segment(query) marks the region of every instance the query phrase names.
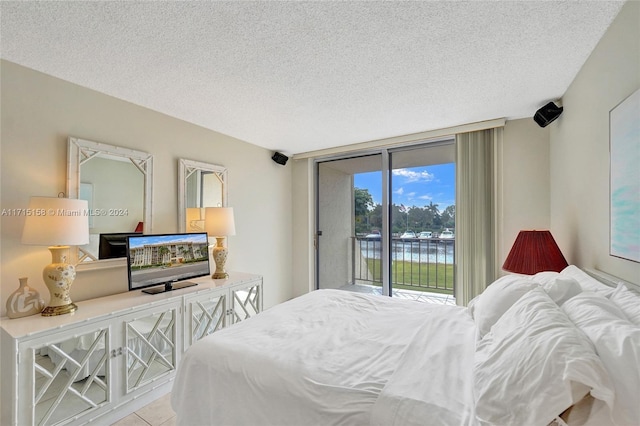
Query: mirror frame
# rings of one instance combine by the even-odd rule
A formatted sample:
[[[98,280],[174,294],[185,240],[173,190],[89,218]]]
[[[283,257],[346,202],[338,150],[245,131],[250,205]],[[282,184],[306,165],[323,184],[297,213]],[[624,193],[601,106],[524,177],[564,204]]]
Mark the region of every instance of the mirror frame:
[[[142,172],[144,179],[144,215],[143,220],[145,233],[150,233],[152,229],[152,199],[153,193],[152,189],[153,177],[153,156],[145,152],[87,140],[75,137],[68,137],[67,185],[67,198],[78,198],[80,191],[81,175],[81,165],[100,154],[127,159]],[[76,270],[91,270],[114,267],[126,266],[126,258],[98,260],[78,247],[71,251],[71,261],[76,264]],[[90,259],[92,261],[84,261]]]
[[[226,207],[228,198],[228,169],[222,166],[191,160],[181,158],[179,160],[178,183],[178,226],[179,232],[186,232],[186,192],[187,178],[196,171],[205,171],[215,173],[221,181],[222,185],[222,207]]]

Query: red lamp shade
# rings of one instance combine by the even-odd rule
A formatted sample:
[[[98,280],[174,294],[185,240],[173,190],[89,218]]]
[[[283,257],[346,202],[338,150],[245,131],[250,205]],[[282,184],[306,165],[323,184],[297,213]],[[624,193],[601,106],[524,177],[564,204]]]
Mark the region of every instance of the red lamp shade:
[[[568,265],[564,257],[551,234],[550,231],[520,231],[503,266],[504,270],[520,274],[533,275],[539,272],[546,271],[551,271],[560,272]]]

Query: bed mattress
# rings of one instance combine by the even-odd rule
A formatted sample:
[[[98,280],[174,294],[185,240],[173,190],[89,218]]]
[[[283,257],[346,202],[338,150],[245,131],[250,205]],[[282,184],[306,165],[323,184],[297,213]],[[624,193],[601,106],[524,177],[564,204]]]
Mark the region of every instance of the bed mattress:
[[[217,332],[192,346],[181,362],[172,394],[172,404],[178,415],[178,425],[225,425],[242,424],[303,425],[422,424],[426,412],[447,417],[447,424],[468,424],[470,395],[460,394],[459,389],[470,389],[471,369],[459,366],[472,366],[475,341],[475,328],[466,308],[426,304],[377,296],[333,290],[319,290],[274,307],[253,318]],[[405,394],[417,388],[422,389],[421,399],[412,405]]]

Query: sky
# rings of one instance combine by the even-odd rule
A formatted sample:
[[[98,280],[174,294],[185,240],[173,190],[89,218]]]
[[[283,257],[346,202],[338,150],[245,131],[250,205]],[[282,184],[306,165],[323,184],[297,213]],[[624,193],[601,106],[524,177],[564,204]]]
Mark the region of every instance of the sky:
[[[186,242],[191,241],[195,242],[208,243],[208,240],[206,234],[196,233],[191,234],[183,234],[161,235],[143,235],[132,238],[130,240],[131,247],[138,247],[147,244],[155,244],[171,242]]]
[[[455,163],[392,170],[392,204],[403,205],[408,208],[413,206],[424,207],[432,202],[438,205],[438,209],[441,213],[446,207],[455,204]],[[355,188],[368,189],[373,198],[375,204],[380,204],[382,199],[381,182],[381,172],[360,173],[354,176]]]

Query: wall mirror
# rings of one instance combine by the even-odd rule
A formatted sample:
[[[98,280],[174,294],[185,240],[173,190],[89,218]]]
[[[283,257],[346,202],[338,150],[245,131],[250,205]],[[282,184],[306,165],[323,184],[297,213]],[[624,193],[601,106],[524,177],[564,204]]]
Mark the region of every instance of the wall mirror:
[[[80,198],[88,201],[89,213],[90,241],[88,245],[78,247],[77,252],[71,254],[80,270],[126,265],[124,241],[124,234],[142,232],[150,233],[152,229],[152,189],[153,157],[148,153],[92,141],[71,137],[68,141],[67,193],[69,198]]]
[[[179,172],[178,195],[179,205],[178,216],[180,232],[204,232],[204,207],[222,207],[227,206],[227,169],[221,166],[184,159],[179,159]]]

